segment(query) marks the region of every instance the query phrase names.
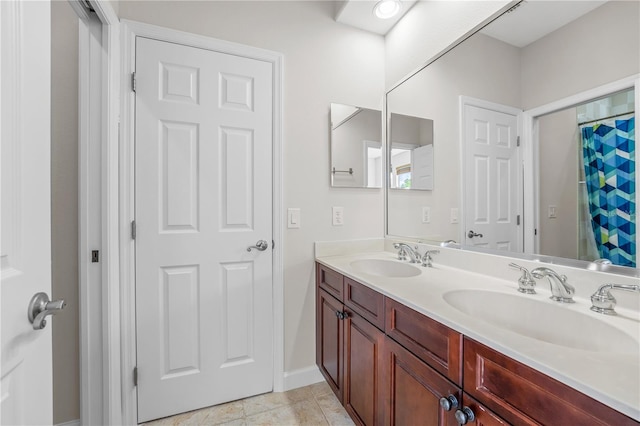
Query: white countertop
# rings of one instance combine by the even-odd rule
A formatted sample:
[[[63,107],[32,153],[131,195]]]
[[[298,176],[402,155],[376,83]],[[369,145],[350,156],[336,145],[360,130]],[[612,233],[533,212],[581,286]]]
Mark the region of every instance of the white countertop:
[[[618,316],[608,316],[590,311],[591,301],[577,296],[574,304],[560,304],[549,299],[550,291],[540,286],[536,289],[539,294],[527,295],[517,292],[517,282],[440,265],[435,260],[433,268],[424,268],[415,264],[421,271],[419,276],[404,278],[392,278],[366,274],[355,270],[351,266],[351,262],[361,259],[374,259],[397,260],[393,253],[382,251],[364,253],[315,257],[317,261],[455,330],[508,356],[552,377],[633,418],[640,422],[640,343],[637,351],[622,353],[583,350],[550,343],[522,335],[466,314],[450,305],[442,296],[454,290],[473,289],[490,290],[551,304],[566,309],[574,310],[609,324],[640,342],[640,314],[636,311],[617,307]],[[558,328],[562,328],[563,324],[559,323]]]

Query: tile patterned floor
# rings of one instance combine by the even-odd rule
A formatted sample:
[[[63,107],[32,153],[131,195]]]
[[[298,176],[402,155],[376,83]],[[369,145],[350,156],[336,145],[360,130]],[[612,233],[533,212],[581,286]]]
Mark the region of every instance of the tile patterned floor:
[[[186,413],[145,423],[145,426],[174,426],[181,425],[190,426],[211,425],[248,426],[259,425],[292,426],[299,425],[346,426],[354,424],[325,381],[312,385],[281,393],[270,393]]]

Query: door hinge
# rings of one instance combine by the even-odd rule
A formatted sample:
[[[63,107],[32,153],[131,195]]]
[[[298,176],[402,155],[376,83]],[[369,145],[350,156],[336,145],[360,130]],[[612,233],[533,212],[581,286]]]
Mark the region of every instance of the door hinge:
[[[136,72],[132,72],[131,77],[131,88],[134,93],[136,92]]]
[[[276,248],[275,247],[275,242],[276,241],[272,240],[272,249]]]
[[[516,140],[517,144],[517,147],[520,147],[521,143],[520,140],[520,136],[517,136],[517,142]]]
[[[521,217],[520,215],[517,215],[517,224],[519,227],[520,223]]]
[[[537,229],[538,228],[534,229],[534,235],[538,236],[537,235]]]
[[[136,222],[135,220],[131,222],[131,237],[134,241],[136,238]]]
[[[137,386],[138,384],[138,369],[136,365],[133,370],[133,382],[134,386]]]
[[[92,250],[91,255],[91,262],[94,263],[99,263],[99,250]]]

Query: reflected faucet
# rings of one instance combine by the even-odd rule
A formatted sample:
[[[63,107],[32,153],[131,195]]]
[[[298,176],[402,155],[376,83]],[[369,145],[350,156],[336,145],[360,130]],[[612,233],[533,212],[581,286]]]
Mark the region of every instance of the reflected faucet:
[[[417,247],[414,249],[408,245],[404,243],[394,243],[393,248],[398,250],[398,260],[406,260],[408,255],[410,263],[416,263],[420,260],[420,256],[417,251]]]
[[[595,293],[591,296],[592,306],[590,309],[596,312],[608,315],[617,315],[614,309],[616,305],[616,299],[611,295],[610,290],[622,290],[634,292],[640,292],[640,285],[629,285],[608,283],[601,285]]]
[[[552,294],[551,299],[559,302],[568,303],[574,303],[573,296],[575,293],[575,288],[571,285],[567,283],[567,277],[564,275],[560,275],[552,269],[544,267],[540,267],[531,271],[531,275],[537,279],[547,277],[549,282]]]

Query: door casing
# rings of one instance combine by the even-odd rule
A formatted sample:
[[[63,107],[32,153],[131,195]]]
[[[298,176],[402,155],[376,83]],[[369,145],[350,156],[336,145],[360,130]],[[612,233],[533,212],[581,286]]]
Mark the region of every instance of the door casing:
[[[122,424],[135,424],[137,419],[137,402],[134,378],[136,334],[135,325],[135,248],[131,233],[131,223],[135,218],[134,203],[134,139],[135,129],[134,125],[135,99],[131,84],[131,76],[135,69],[135,39],[139,36],[270,62],[273,67],[273,236],[275,244],[273,251],[273,271],[274,391],[284,391],[284,313],[283,246],[282,146],[282,97],[283,55],[275,52],[137,22],[121,20],[122,53],[120,142],[119,147],[119,203],[120,295],[119,302],[121,341],[120,375],[122,396]]]

